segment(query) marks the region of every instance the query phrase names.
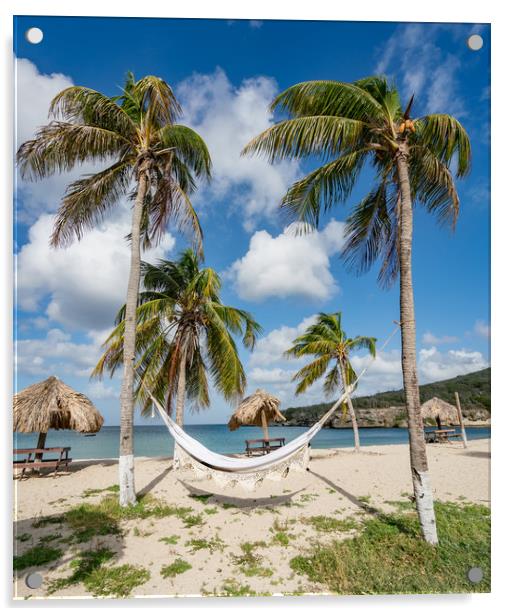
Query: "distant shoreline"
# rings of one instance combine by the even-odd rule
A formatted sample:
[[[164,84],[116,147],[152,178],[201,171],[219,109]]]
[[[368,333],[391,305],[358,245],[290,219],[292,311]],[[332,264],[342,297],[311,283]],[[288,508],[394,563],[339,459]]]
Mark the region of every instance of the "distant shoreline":
[[[269,428],[308,428],[315,424],[305,425],[279,424],[270,424]],[[476,428],[488,428],[492,426],[490,420],[487,422],[480,422],[476,423],[466,422],[464,423],[465,427]],[[373,425],[369,426],[360,426],[366,429],[406,429],[406,426],[394,426]],[[224,423],[204,423],[202,424],[187,424],[183,427],[224,426],[228,425]],[[336,427],[330,426],[325,426],[321,429],[332,430],[352,430],[352,427],[349,425]],[[158,423],[153,424],[146,423],[142,424],[134,424],[134,428],[143,427],[166,427],[162,424]],[[107,428],[115,428],[119,429],[120,425],[103,425],[102,429]],[[240,426],[240,428],[254,428],[254,426]],[[453,424],[453,427],[458,427],[458,424]],[[425,426],[427,428],[435,426]]]

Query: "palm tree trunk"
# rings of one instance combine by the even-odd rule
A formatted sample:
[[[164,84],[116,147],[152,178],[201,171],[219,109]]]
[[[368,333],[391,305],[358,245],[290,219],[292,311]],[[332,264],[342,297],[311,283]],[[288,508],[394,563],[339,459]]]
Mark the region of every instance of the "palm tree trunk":
[[[185,392],[186,390],[186,353],[183,353],[180,359],[180,363],[178,381],[176,401],[176,423],[181,427],[183,427],[184,419]]]
[[[400,310],[403,378],[408,425],[410,449],[410,460],[415,501],[423,536],[428,543],[437,545],[438,541],[433,496],[429,478],[424,432],[420,409],[420,402],[416,362],[416,335],[412,271],[412,252],[413,218],[412,203],[408,170],[408,152],[407,143],[403,142],[397,154],[397,168],[401,197],[399,250],[400,272]]]
[[[176,411],[175,422],[181,427],[183,427],[184,419],[185,391],[186,393],[186,353],[183,353],[180,361],[177,390],[176,401]],[[174,461],[173,468],[175,469],[179,468],[180,462],[176,444],[175,443],[174,456]]]
[[[352,402],[350,396],[348,395],[346,400],[349,411],[349,414],[351,419],[354,437],[354,442],[355,446],[354,448],[355,452],[360,452],[360,441],[357,420]],[[340,371],[344,392],[348,391],[347,390],[347,385],[344,371],[341,366]]]
[[[148,163],[143,161],[139,170],[137,192],[133,208],[131,230],[131,253],[129,279],[126,300],[125,328],[123,352],[123,377],[121,391],[120,446],[119,469],[119,502],[121,506],[125,507],[136,503],[133,451],[133,433],[134,399],[133,393],[136,327],[136,312],[140,281],[140,230],[144,198],[146,194],[148,181],[147,175]]]

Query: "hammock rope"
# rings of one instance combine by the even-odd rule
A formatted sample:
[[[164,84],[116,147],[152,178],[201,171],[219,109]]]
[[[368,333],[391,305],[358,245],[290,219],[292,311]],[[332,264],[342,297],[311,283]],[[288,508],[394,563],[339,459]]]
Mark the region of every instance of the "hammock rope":
[[[218,453],[209,449],[188,434],[170,417],[162,406],[144,385],[147,392],[174,440],[178,450],[185,460],[194,461],[213,472],[228,473],[234,473],[238,476],[245,474],[270,472],[272,468],[278,466],[283,468],[287,472],[287,463],[294,458],[301,458],[301,450],[308,447],[309,443],[333,414],[353,391],[358,382],[369,368],[375,358],[371,358],[371,360],[342,395],[316,423],[307,431],[283,446],[263,456],[254,458],[236,458]],[[399,323],[380,348],[379,352],[383,351],[400,327]],[[302,456],[304,464],[305,456]]]

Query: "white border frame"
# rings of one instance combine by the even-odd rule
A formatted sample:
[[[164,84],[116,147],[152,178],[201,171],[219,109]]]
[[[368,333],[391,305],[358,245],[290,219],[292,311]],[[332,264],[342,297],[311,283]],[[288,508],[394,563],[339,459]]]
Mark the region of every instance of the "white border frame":
[[[492,480],[493,537],[492,548],[492,593],[484,595],[344,597],[311,597],[268,599],[204,599],[105,601],[31,601],[29,605],[11,602],[11,555],[9,547],[1,563],[3,605],[9,609],[31,610],[36,607],[56,609],[92,608],[96,610],[136,608],[171,609],[179,613],[187,609],[206,608],[212,614],[244,610],[246,614],[256,614],[264,607],[268,610],[291,609],[303,613],[312,608],[321,609],[330,614],[342,610],[346,614],[357,612],[358,616],[372,609],[382,614],[408,612],[441,614],[461,610],[467,615],[478,614],[499,602],[510,603],[508,597],[510,562],[510,455],[509,435],[512,427],[512,410],[506,406],[511,396],[507,386],[511,381],[508,358],[511,346],[510,256],[508,250],[512,225],[509,178],[510,155],[509,132],[511,89],[510,68],[507,61],[510,56],[510,24],[508,3],[499,0],[452,2],[436,0],[416,4],[410,0],[395,0],[389,3],[367,0],[364,4],[322,0],[302,5],[272,0],[242,3],[231,0],[189,0],[185,3],[145,0],[143,16],[138,4],[92,0],[82,3],[57,0],[45,0],[44,4],[36,0],[3,0],[0,9],[0,34],[3,53],[0,68],[2,88],[2,140],[0,172],[0,184],[2,188],[0,270],[2,274],[0,338],[1,358],[0,371],[2,399],[2,439],[5,444],[0,475],[6,494],[11,494],[10,433],[5,428],[9,420],[12,397],[12,172],[13,166],[12,145],[13,123],[12,16],[17,14],[85,16],[181,17],[263,19],[320,19],[354,21],[404,21],[492,23],[492,203],[492,345],[491,362],[493,373],[492,395],[494,408],[492,442],[493,457]],[[7,546],[13,545],[9,511],[2,506],[2,538]],[[12,497],[3,500],[12,504]]]

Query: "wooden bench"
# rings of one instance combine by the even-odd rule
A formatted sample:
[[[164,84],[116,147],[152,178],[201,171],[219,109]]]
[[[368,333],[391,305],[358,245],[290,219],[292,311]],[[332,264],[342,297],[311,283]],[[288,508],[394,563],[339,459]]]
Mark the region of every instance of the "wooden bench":
[[[273,438],[269,439],[257,439],[245,440],[246,446],[246,454],[251,457],[253,453],[259,453],[264,454],[268,453],[273,450],[277,449],[285,445],[285,438]]]
[[[22,455],[27,456],[22,459],[13,461],[14,468],[21,468],[21,478],[23,478],[27,469],[34,469],[49,468],[54,469],[54,477],[61,466],[68,470],[68,465],[73,459],[69,457],[70,447],[51,447],[49,448],[37,448],[13,449],[13,456]],[[44,459],[44,455],[48,453],[55,453],[58,457]]]

